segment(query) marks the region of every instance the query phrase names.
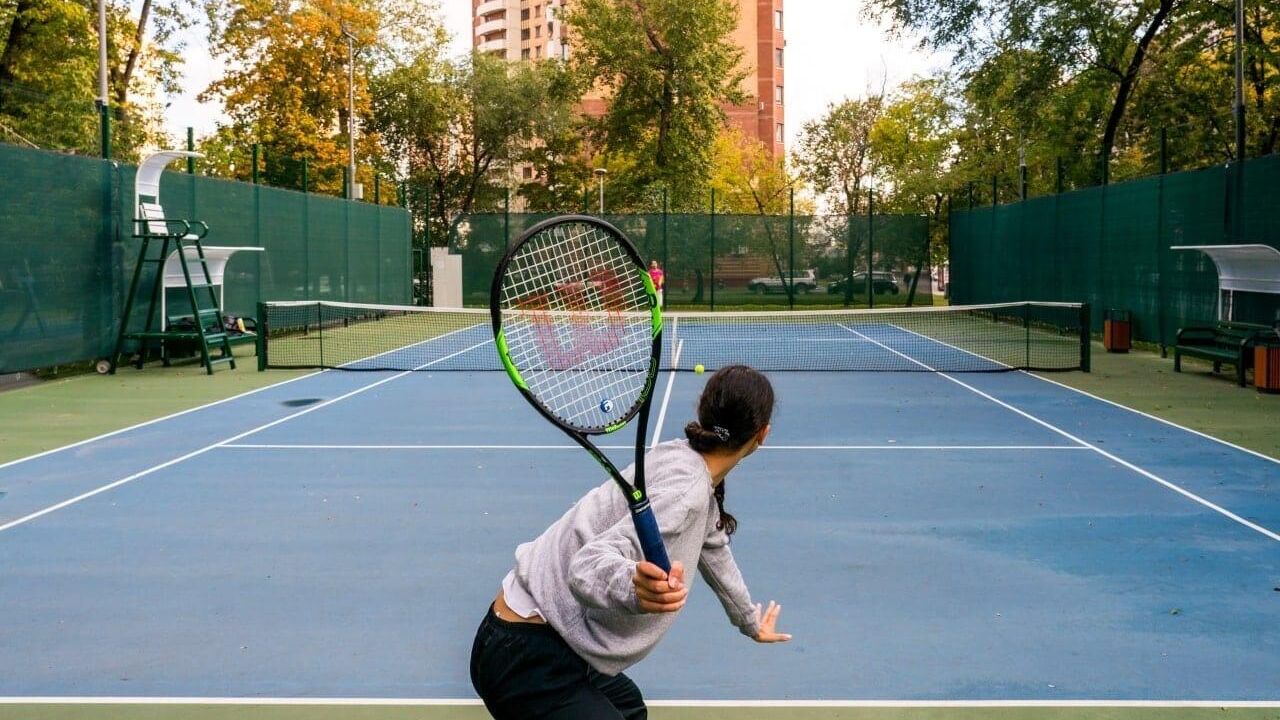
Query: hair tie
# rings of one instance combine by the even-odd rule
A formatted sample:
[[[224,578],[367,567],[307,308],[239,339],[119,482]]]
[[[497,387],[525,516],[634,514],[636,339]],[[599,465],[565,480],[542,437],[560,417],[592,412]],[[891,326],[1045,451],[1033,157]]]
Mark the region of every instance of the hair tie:
[[[729,441],[731,435],[728,429],[717,425],[711,428],[712,432],[718,437],[720,441],[725,442]]]

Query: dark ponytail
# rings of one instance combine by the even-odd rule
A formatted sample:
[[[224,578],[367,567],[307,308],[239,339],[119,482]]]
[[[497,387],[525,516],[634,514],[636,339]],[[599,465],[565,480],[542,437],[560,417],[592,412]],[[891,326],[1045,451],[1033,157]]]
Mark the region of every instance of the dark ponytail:
[[[771,384],[763,374],[745,365],[730,365],[716,372],[708,381],[699,399],[697,410],[697,420],[686,425],[685,432],[691,448],[700,453],[739,450],[770,422],[774,404],[774,394]],[[737,520],[724,509],[725,485],[723,481],[713,490],[719,511],[717,526],[731,536],[737,530]]]

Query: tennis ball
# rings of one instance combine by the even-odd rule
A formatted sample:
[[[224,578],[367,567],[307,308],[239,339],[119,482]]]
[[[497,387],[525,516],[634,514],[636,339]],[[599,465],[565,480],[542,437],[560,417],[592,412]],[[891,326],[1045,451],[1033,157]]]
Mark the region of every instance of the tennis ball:
[[[695,373],[701,374],[705,372],[705,367],[701,364],[697,364],[694,368]]]

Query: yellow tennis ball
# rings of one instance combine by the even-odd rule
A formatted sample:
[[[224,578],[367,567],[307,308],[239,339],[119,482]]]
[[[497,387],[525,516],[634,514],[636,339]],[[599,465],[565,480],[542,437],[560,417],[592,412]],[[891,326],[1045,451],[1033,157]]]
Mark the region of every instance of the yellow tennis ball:
[[[694,368],[695,373],[701,374],[705,372],[705,367],[701,364],[697,364]]]

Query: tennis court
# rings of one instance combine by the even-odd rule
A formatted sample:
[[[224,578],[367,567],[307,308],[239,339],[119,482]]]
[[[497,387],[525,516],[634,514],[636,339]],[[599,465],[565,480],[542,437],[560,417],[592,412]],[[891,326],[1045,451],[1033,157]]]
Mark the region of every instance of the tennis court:
[[[949,369],[995,370],[1005,363],[945,336],[928,336],[900,322],[702,334],[675,327],[669,367],[790,357],[813,368],[771,372],[780,399],[769,444],[732,474],[727,502],[742,524],[732,546],[757,600],[784,604],[780,628],[796,637],[783,646],[756,646],[730,627],[712,593],[700,581],[670,636],[630,674],[658,705],[830,706],[1063,703],[1250,704],[1276,700],[1280,677],[1280,463],[1086,395],[1027,372],[926,372]],[[607,480],[589,457],[538,416],[499,372],[443,369],[495,365],[488,327],[467,323],[380,357],[420,369],[318,373],[0,467],[0,540],[6,580],[0,590],[0,697],[55,703],[101,700],[442,705],[474,705],[466,668],[473,633],[519,543],[535,536],[587,488]],[[706,375],[664,369],[653,413],[651,437],[679,438]],[[610,452],[625,463],[631,434],[623,432]],[[866,368],[828,372],[816,357]]]

